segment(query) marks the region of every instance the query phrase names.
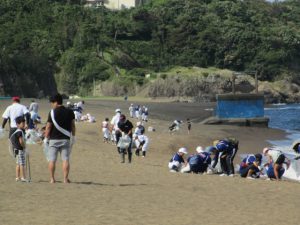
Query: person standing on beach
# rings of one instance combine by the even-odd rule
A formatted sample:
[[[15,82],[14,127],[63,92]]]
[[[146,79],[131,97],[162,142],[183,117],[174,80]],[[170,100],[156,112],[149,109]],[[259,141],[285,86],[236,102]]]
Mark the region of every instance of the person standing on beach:
[[[133,104],[131,103],[130,107],[129,108],[130,117],[133,118],[134,116],[135,109]]]
[[[70,165],[69,161],[72,147],[75,142],[75,117],[73,111],[63,106],[63,102],[62,95],[57,94],[51,97],[50,96],[50,101],[52,109],[49,113],[46,127],[44,143],[48,144],[49,153],[49,163],[50,179],[50,183],[55,183],[56,181],[54,176],[57,157],[58,152],[60,152],[63,164],[64,183],[70,183],[69,176]]]
[[[18,181],[27,182],[26,178],[25,161],[25,152],[26,144],[24,131],[25,125],[25,120],[23,116],[20,116],[15,119],[15,121],[17,125],[17,129],[10,137],[11,145],[12,143],[14,157],[16,158],[16,181]]]
[[[25,105],[20,104],[20,98],[16,96],[12,98],[13,103],[9,106],[7,107],[2,116],[3,118],[2,129],[4,129],[6,124],[9,119],[10,121],[10,125],[9,138],[17,129],[17,125],[15,119],[18,117],[22,116],[26,118],[26,124],[25,128],[27,128],[29,124],[30,118],[30,114],[28,110]]]
[[[191,128],[191,122],[189,118],[187,118],[187,122],[188,134],[190,134]]]
[[[123,138],[124,137],[126,136],[130,138],[130,143],[128,147],[127,146],[128,159],[128,163],[131,163],[132,157],[132,134],[133,124],[128,120],[127,120],[125,115],[124,114],[120,115],[120,118],[118,123],[118,127],[121,132]],[[125,155],[126,149],[124,149],[120,148],[119,150],[121,157],[121,162],[124,163],[125,161]]]
[[[120,119],[121,111],[119,108],[115,110],[115,117],[114,115],[110,123],[111,124],[110,131],[112,135],[114,135],[115,144],[118,144],[119,140],[121,136],[121,133],[119,129],[118,124],[118,123]],[[120,153],[120,149],[121,148],[117,147],[118,153]]]

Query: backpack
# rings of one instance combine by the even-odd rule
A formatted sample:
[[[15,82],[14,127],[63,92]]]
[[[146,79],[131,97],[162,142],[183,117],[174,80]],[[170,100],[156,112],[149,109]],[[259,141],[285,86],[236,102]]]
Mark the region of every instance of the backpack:
[[[231,149],[236,148],[234,149],[238,149],[239,142],[236,138],[232,137],[229,137],[225,139],[228,143]]]

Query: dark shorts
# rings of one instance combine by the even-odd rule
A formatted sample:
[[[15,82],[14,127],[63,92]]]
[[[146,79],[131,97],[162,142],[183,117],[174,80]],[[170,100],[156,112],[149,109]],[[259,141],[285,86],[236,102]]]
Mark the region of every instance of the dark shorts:
[[[279,164],[279,165],[284,163],[285,159],[286,158],[284,154],[281,154],[276,161],[275,164]]]

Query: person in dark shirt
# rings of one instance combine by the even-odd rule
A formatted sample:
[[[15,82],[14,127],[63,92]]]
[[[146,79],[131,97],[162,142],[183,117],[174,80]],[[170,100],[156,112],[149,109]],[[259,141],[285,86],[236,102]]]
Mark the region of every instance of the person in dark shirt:
[[[59,93],[50,98],[51,107],[53,108],[49,113],[46,127],[44,143],[49,145],[48,149],[49,149],[48,155],[49,159],[50,183],[55,183],[54,173],[55,171],[55,166],[58,152],[60,152],[63,163],[64,183],[70,183],[68,176],[70,167],[69,158],[73,144],[75,143],[75,116],[72,110],[64,107],[62,97]]]
[[[20,116],[15,119],[15,121],[17,125],[17,130],[11,135],[10,139],[12,146],[14,155],[16,159],[16,181],[21,181],[26,182],[25,167],[25,146],[26,148],[25,136],[24,132],[25,126],[25,120],[23,116]]]
[[[128,158],[128,163],[131,163],[132,157],[132,149],[131,151],[132,143],[132,134],[133,124],[128,120],[127,120],[125,115],[123,114],[121,114],[120,117],[118,124],[117,124],[119,129],[122,133],[122,138],[124,138],[128,139],[129,136],[130,140],[130,143],[128,147],[127,146]],[[120,148],[120,151],[121,163],[124,163],[125,161],[125,157],[126,149],[122,148]]]

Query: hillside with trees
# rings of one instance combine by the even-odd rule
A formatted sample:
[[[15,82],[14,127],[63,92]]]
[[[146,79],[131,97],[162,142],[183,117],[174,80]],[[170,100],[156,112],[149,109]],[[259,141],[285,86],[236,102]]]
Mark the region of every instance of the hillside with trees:
[[[0,95],[20,94],[27,97],[46,96],[58,90],[66,94],[91,95],[93,90],[93,84],[106,85],[124,90],[108,92],[114,95],[135,94],[140,87],[144,87],[169,73],[174,67],[191,68],[210,68],[227,69],[233,71],[258,71],[260,81],[276,82],[285,79],[296,85],[300,84],[300,2],[296,0],[272,3],[262,0],[153,0],[140,7],[118,11],[110,11],[104,7],[96,8],[84,8],[84,1],[60,0],[5,0],[0,2]],[[147,79],[145,74],[150,74],[151,78]],[[181,73],[175,73],[179,78]],[[202,76],[209,76],[203,72]]]

